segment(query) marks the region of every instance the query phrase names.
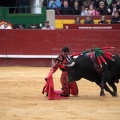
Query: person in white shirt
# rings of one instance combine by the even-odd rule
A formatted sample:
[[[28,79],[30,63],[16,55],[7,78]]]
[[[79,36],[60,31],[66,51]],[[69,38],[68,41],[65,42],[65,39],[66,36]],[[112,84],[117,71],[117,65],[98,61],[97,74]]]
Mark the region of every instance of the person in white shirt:
[[[0,29],[12,29],[12,27],[6,20],[0,27]]]
[[[46,30],[55,30],[55,28],[49,24],[49,21],[45,21],[45,26],[41,29]]]
[[[9,26],[8,22],[4,22],[4,29],[12,29],[11,26]]]

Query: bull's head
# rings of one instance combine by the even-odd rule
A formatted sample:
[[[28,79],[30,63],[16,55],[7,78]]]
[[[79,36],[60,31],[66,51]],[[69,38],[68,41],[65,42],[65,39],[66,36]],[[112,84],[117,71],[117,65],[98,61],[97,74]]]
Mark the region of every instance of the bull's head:
[[[69,82],[75,81],[78,80],[78,75],[79,77],[78,73],[79,69],[78,71],[77,66],[75,63],[76,62],[72,62],[72,63],[67,65],[68,69],[68,78]]]

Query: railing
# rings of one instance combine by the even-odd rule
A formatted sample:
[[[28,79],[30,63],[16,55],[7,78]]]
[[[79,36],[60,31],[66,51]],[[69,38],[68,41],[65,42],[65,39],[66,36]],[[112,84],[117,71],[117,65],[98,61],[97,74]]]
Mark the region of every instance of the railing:
[[[27,29],[29,25],[32,24],[42,24],[43,27],[44,23],[45,19],[46,21],[46,8],[44,7],[0,7],[0,21],[3,20],[9,21],[12,25],[17,24],[25,24],[26,26]]]

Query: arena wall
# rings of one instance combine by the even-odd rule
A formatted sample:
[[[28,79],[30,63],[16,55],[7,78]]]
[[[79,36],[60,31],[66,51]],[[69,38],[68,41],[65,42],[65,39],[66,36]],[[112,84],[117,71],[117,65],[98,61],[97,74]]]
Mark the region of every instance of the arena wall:
[[[18,66],[16,65],[25,66],[51,66],[53,62],[53,60],[57,55],[61,53],[61,48],[64,46],[69,46],[71,49],[71,53],[73,53],[81,51],[95,47],[114,46],[116,48],[110,52],[116,53],[120,55],[120,46],[119,41],[120,37],[119,30],[84,30],[74,29],[70,29],[68,30],[64,29],[62,30],[54,30],[50,31],[42,30],[0,30],[0,66]]]

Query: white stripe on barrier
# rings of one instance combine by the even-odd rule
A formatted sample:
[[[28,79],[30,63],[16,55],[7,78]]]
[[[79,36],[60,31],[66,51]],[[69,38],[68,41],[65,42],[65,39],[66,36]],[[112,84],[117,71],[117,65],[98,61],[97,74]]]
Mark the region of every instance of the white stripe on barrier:
[[[6,58],[8,56],[6,55],[0,55],[0,58]]]
[[[0,58],[52,58],[50,59],[54,58],[57,58],[58,55],[0,55]]]
[[[0,55],[0,58],[48,58],[53,59],[58,57],[58,55]],[[78,56],[73,57],[76,58]]]

